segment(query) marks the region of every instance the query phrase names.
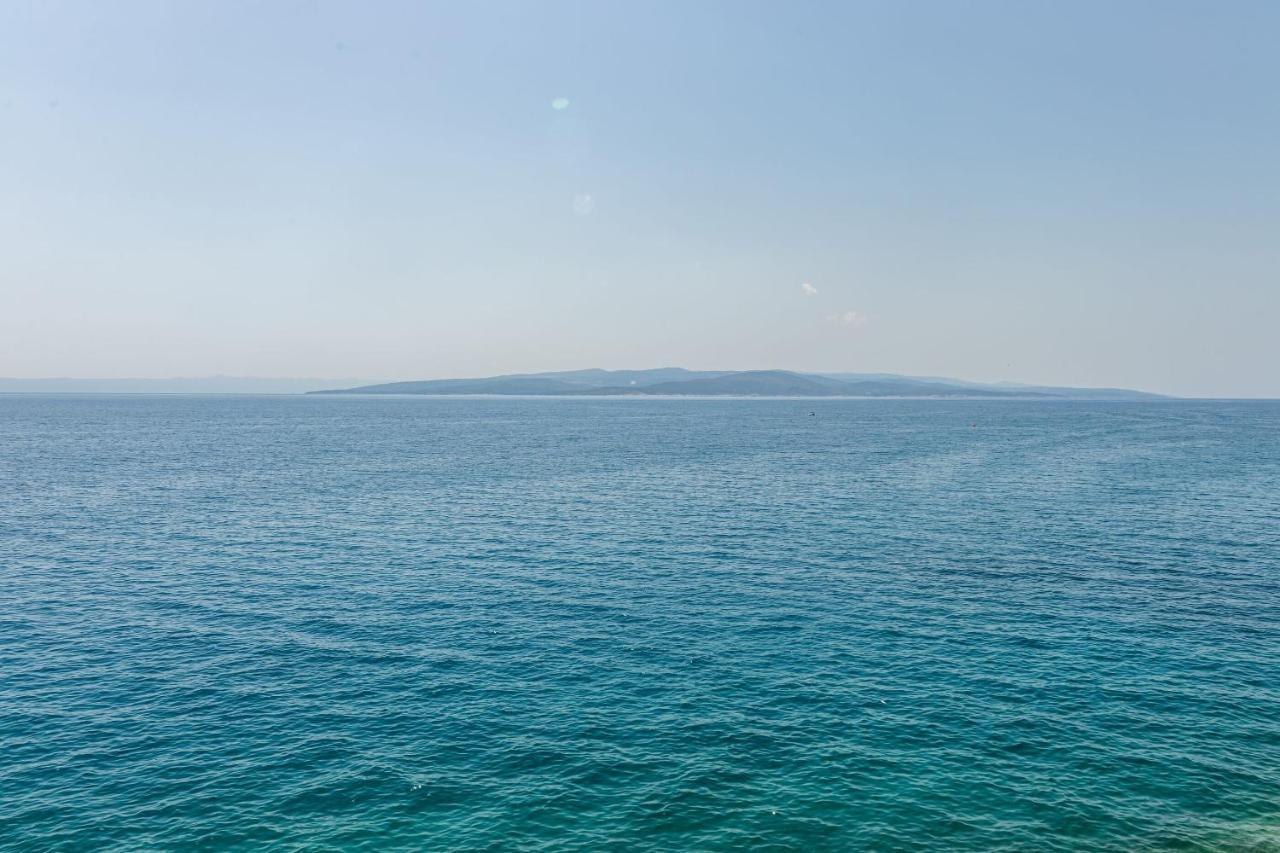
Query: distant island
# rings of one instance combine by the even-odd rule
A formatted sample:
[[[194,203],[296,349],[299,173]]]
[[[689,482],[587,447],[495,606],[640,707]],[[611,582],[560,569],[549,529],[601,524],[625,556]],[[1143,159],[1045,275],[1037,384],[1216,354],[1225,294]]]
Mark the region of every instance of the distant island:
[[[804,373],[781,370],[721,371],[695,371],[682,368],[659,368],[644,370],[612,370],[594,369],[541,373],[517,374],[465,379],[445,379],[395,382],[339,389],[308,391],[312,394],[493,395],[522,396],[740,396],[763,397],[847,397],[1120,400],[1170,399],[1162,395],[1126,389],[1038,386],[1003,383],[979,383],[936,377],[918,377],[890,374],[832,373]]]

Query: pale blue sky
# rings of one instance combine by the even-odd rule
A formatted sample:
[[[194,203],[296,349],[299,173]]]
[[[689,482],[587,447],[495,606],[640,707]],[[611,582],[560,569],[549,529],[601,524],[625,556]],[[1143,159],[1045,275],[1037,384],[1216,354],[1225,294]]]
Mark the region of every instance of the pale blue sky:
[[[0,2],[0,376],[324,375],[398,379],[585,367],[777,368],[901,372],[1066,384],[1117,385],[1191,395],[1280,395],[1280,2],[624,3]]]

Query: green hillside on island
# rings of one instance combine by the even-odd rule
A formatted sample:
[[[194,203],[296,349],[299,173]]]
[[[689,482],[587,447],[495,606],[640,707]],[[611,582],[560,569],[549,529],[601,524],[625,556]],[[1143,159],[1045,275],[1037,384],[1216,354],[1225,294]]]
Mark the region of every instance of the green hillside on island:
[[[1126,389],[1015,385],[1002,383],[978,383],[935,377],[915,377],[892,374],[806,373],[779,370],[725,371],[695,371],[682,368],[662,368],[645,370],[615,370],[591,369],[545,373],[515,374],[479,378],[406,381],[310,392],[314,394],[496,395],[519,396],[699,396],[956,398],[1118,400],[1167,399],[1161,395]]]

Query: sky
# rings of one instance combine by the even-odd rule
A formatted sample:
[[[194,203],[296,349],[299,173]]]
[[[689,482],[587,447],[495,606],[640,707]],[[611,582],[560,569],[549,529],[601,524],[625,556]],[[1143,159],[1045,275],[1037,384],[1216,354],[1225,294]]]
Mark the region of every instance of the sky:
[[[445,2],[176,2],[9,0],[0,4],[0,377],[336,376],[396,380],[594,367],[869,371],[1074,385],[1130,387],[1189,396],[1280,396],[1280,2],[1069,2]]]

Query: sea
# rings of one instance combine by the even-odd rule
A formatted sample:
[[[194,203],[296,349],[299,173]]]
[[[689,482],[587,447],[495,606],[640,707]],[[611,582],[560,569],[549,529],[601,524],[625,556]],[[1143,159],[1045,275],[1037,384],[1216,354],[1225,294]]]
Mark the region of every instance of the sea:
[[[0,395],[0,851],[280,850],[285,851],[702,851],[1280,851],[1280,402],[1236,401],[1072,402],[1067,401]]]

